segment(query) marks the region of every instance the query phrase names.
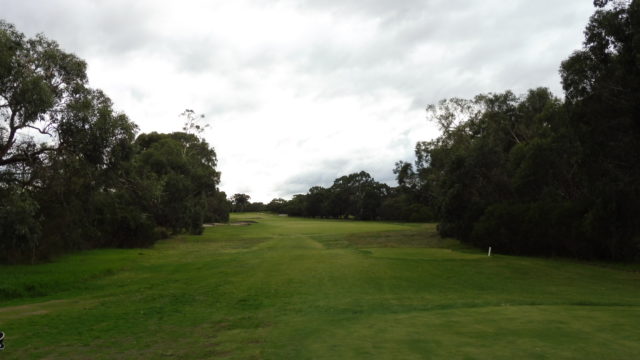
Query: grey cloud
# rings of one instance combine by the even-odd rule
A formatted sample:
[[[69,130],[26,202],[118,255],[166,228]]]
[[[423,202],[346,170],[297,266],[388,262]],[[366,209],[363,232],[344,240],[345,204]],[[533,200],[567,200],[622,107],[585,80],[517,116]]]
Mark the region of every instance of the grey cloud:
[[[351,167],[352,159],[342,158],[327,159],[315,165],[313,170],[299,173],[286,179],[275,186],[275,191],[281,197],[290,198],[293,194],[306,193],[312,186],[318,186],[329,187],[337,177],[347,174],[345,171]]]
[[[554,56],[544,56],[544,61],[524,57],[527,50],[537,42],[546,41],[538,36],[543,32],[562,34],[568,32],[580,33],[581,27],[576,29],[576,22],[586,22],[587,15],[591,10],[588,4],[578,8],[572,3],[559,3],[547,0],[539,2],[520,1],[508,4],[475,2],[442,2],[412,1],[399,5],[389,1],[323,2],[298,1],[299,5],[313,8],[352,11],[362,14],[379,16],[383,19],[373,42],[362,44],[356,49],[343,48],[331,43],[312,44],[294,59],[300,73],[315,74],[331,81],[319,94],[322,98],[365,93],[387,88],[396,89],[413,99],[416,106],[422,107],[443,97],[458,96],[471,96],[479,92],[502,91],[512,88],[517,92],[540,85],[550,86],[558,92],[557,69],[560,61],[579,45],[565,42],[572,37],[555,39],[555,43],[548,47]],[[460,54],[445,54],[445,58],[436,59],[436,66],[409,62],[408,58],[420,45],[433,45],[445,48],[461,48]],[[560,13],[560,17],[548,16],[549,7]],[[457,76],[442,77],[443,67]],[[486,74],[491,78],[483,81],[479,74]],[[541,78],[540,73],[555,74]],[[405,14],[398,19],[398,13]]]
[[[222,99],[220,98],[212,98],[210,102],[212,105],[205,109],[204,112],[205,116],[211,116],[215,118],[218,115],[233,113],[246,113],[254,111],[259,107],[259,103],[257,100],[247,97],[237,96],[239,97],[231,97]]]
[[[321,100],[350,96],[385,101],[381,94],[389,91],[407,99],[411,107],[405,110],[420,109],[443,98],[456,96],[469,98],[479,93],[513,90],[518,94],[530,87],[544,85],[559,93],[558,70],[559,62],[580,46],[582,30],[593,10],[590,1],[578,0],[557,1],[551,0],[530,1],[409,0],[398,1],[380,0],[281,0],[306,17],[327,16],[340,25],[359,22],[372,32],[358,40],[358,34],[353,34],[353,43],[336,41],[341,34],[311,30],[312,36],[301,43],[266,42],[251,48],[227,46],[223,33],[208,33],[186,36],[177,30],[169,34],[153,26],[162,26],[161,2],[147,1],[0,0],[1,16],[29,35],[41,32],[82,57],[107,58],[113,63],[155,57],[164,59],[180,72],[195,76],[205,75],[225,83],[223,94],[213,94],[206,88],[198,90],[210,97],[209,108],[195,109],[213,117],[231,113],[258,112],[266,100],[252,92],[263,79],[273,73],[282,74],[277,83],[301,97],[317,96]],[[323,160],[308,166],[309,171],[288,178],[275,187],[286,197],[315,185],[328,186],[338,176],[361,170],[367,171],[379,181],[393,183],[392,167],[396,160],[412,160],[413,145],[407,132],[379,147],[379,154],[369,148],[344,154],[344,158]],[[305,132],[275,144],[275,150],[302,149]],[[149,95],[143,85],[130,90],[133,98],[140,100]],[[271,7],[272,3],[255,0],[259,7]],[[185,4],[185,13],[174,16],[189,16],[189,4]],[[432,48],[445,50],[441,52],[421,53]],[[256,160],[256,172],[264,166]]]
[[[154,16],[153,7],[119,2],[103,2],[99,6],[62,0],[45,2],[27,0],[18,5],[6,6],[5,16],[27,32],[45,31],[53,38],[64,40],[72,48],[115,56],[146,49],[158,56],[173,58],[179,69],[193,74],[208,71],[232,74],[246,68],[256,69],[249,81],[257,81],[261,73],[267,73],[275,66],[289,66],[297,74],[315,75],[330,81],[317,91],[322,97],[336,97],[390,88],[403,92],[421,107],[438,100],[440,93],[446,97],[469,88],[476,89],[485,84],[463,80],[483,72],[495,73],[492,91],[500,91],[512,86],[530,86],[539,76],[528,76],[536,71],[517,57],[531,44],[532,35],[542,30],[559,31],[579,20],[574,4],[549,0],[533,2],[523,0],[506,4],[500,2],[440,1],[411,0],[399,2],[380,0],[346,1],[323,1],[299,0],[293,1],[301,11],[331,12],[338,21],[350,21],[353,17],[378,19],[379,25],[373,41],[360,44],[355,49],[337,46],[328,39],[312,39],[303,48],[260,48],[246,55],[232,52],[221,53],[219,40],[210,34],[186,39],[177,34],[170,38],[159,38],[146,20]],[[446,65],[451,73],[461,73],[458,78],[441,78],[441,69],[410,63],[408,58],[416,48],[426,44],[447,47],[457,46],[464,48],[463,53],[436,60],[440,67]],[[557,58],[545,65],[555,73],[559,62]],[[548,9],[552,7],[563,16],[547,16]],[[221,106],[222,110],[228,108],[235,112],[234,106]],[[506,63],[520,66],[502,66]],[[517,77],[524,80],[513,82]]]
[[[295,175],[283,181],[275,186],[275,191],[279,197],[290,198],[296,194],[305,194],[312,186],[320,186],[327,187],[331,185],[336,177],[330,169],[317,167],[317,169],[303,173]]]
[[[319,1],[311,0],[294,0],[289,2],[293,3],[304,9],[309,8],[330,11],[336,14],[345,15],[353,14],[365,16],[381,17],[383,21],[402,21],[402,19],[413,16],[417,13],[427,11],[435,11],[445,9],[459,9],[464,7],[469,2],[457,0],[409,0],[399,1],[377,0],[356,0],[352,1],[330,0]]]
[[[153,57],[172,59],[177,69],[184,72],[193,73],[215,70],[225,71],[234,61],[220,54],[220,40],[211,34],[187,38],[178,32],[173,33],[169,36],[162,35],[158,28],[154,28],[153,20],[158,16],[154,2],[147,3],[139,1],[131,2],[121,0],[111,1],[94,1],[52,0],[48,1],[30,0],[22,0],[19,4],[10,0],[0,0],[0,5],[3,9],[2,17],[16,25],[19,30],[31,36],[42,31],[46,36],[59,42],[65,50],[75,52],[85,58],[92,56],[119,58],[123,62],[131,59],[127,56],[138,57]],[[174,16],[189,16],[185,13]]]
[[[46,36],[58,41],[68,50],[85,54],[92,52],[96,52],[104,54],[121,54],[138,49],[153,42],[154,35],[146,25],[145,19],[149,16],[149,10],[133,2],[116,1],[100,2],[82,2],[63,0],[40,1],[36,0],[24,0],[20,1],[2,0],[0,6],[3,10],[2,17],[16,25],[18,29],[32,36],[36,33],[44,32]]]
[[[327,187],[331,186],[336,178],[356,172],[367,171],[375,180],[395,187],[396,183],[395,176],[392,171],[395,162],[400,160],[412,162],[414,145],[410,139],[411,129],[406,129],[384,144],[379,144],[378,148],[367,146],[352,151],[344,157],[329,159],[314,164],[313,169],[292,176],[277,185],[274,190],[282,197],[288,198],[297,193],[306,193],[312,186],[320,186]]]

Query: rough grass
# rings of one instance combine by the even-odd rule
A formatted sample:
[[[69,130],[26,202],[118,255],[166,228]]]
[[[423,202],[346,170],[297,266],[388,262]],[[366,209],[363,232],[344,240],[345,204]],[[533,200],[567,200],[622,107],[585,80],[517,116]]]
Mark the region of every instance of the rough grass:
[[[99,250],[66,256],[46,265],[0,267],[0,330],[6,331],[6,349],[0,356],[5,359],[138,359],[142,358],[319,359],[369,358],[392,359],[513,359],[631,359],[640,356],[640,273],[571,261],[487,255],[467,248],[450,239],[438,239],[431,224],[402,224],[284,218],[262,214],[251,214],[232,218],[259,222],[248,226],[223,226],[207,228],[203,236],[182,236],[158,243],[153,249],[121,250]]]

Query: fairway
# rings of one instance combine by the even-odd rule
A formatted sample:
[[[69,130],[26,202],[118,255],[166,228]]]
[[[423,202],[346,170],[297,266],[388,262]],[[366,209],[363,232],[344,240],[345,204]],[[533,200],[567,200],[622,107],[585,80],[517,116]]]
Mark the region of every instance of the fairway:
[[[65,256],[51,263],[32,266],[0,266],[0,330],[6,332],[5,348],[0,359],[152,359],[165,358],[192,359],[213,358],[246,359],[627,359],[640,358],[640,274],[633,270],[572,261],[496,255],[488,258],[486,253],[463,247],[454,240],[438,238],[433,224],[403,224],[290,218],[258,213],[231,216],[233,221],[253,221],[252,225],[208,227],[202,236],[179,236],[158,243],[151,249],[97,250]]]

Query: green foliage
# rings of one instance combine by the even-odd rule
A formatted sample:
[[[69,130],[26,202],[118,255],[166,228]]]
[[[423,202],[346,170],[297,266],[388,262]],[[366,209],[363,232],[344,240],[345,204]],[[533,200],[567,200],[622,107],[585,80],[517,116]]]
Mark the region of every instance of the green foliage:
[[[269,202],[266,206],[267,211],[278,214],[282,214],[284,213],[287,202],[287,201],[281,198],[276,198]]]
[[[398,163],[395,170],[401,187],[421,203],[432,207],[440,221],[439,230],[443,236],[452,236],[481,247],[493,246],[494,250],[506,253],[565,256],[619,260],[640,260],[640,178],[640,107],[640,48],[637,41],[640,37],[640,1],[621,2],[595,1],[598,8],[586,28],[584,47],[561,64],[562,81],[565,92],[565,103],[543,89],[534,89],[519,98],[510,92],[480,95],[471,100],[456,99],[446,100],[427,108],[430,117],[442,130],[441,137],[416,145],[416,172],[406,163]]]
[[[266,206],[264,203],[260,202],[249,202],[245,208],[245,211],[250,212],[261,212],[266,211]]]
[[[36,201],[29,196],[29,194],[16,188],[0,188],[0,261],[5,262],[12,262],[20,259],[20,255],[26,253],[32,256],[31,260],[34,260],[34,253],[40,239],[41,229],[38,219],[38,213],[39,207]]]
[[[77,98],[78,93],[84,91],[86,82],[86,64],[78,58],[59,49],[58,44],[41,35],[28,39],[11,25],[0,20],[0,166],[11,167],[36,163],[47,153],[54,151],[56,147],[46,143],[37,144],[33,138],[25,135],[28,131],[35,131],[51,137],[57,135],[60,123],[64,121],[64,114],[67,106]],[[28,181],[30,173],[24,170],[19,180]]]
[[[383,200],[382,204],[378,210],[381,218],[387,220],[398,221],[402,221],[408,219],[411,215],[411,211],[410,207],[413,201],[411,197],[405,194],[399,194],[394,196],[390,196]]]
[[[229,214],[231,211],[231,202],[227,198],[226,193],[219,191],[217,191],[211,195],[207,196],[206,210],[205,215],[204,221],[208,223],[220,223],[229,221]]]
[[[133,160],[133,166],[136,179],[136,188],[141,197],[143,209],[153,217],[157,225],[171,229],[175,233],[186,231],[197,234],[202,232],[202,225],[205,219],[224,221],[226,201],[218,194],[217,186],[220,174],[215,170],[216,160],[215,151],[203,140],[191,134],[182,133],[160,134],[154,133],[140,135],[136,140],[137,152]]]
[[[275,199],[266,207],[269,211],[297,216],[331,218],[348,218],[352,217],[361,220],[375,220],[380,218],[379,211],[384,199],[388,196],[391,190],[387,185],[376,182],[368,173],[363,171],[336,178],[330,189],[317,186],[310,188],[307,194],[295,194],[290,202],[282,199]]]
[[[231,199],[232,207],[233,211],[236,212],[243,212],[247,209],[246,208],[250,203],[250,201],[249,201],[251,197],[246,194],[238,193],[233,195]]]
[[[213,148],[193,134],[183,133],[141,135],[135,140],[137,127],[125,114],[114,111],[112,102],[104,93],[87,87],[86,64],[75,56],[60,50],[57,44],[41,35],[29,40],[9,24],[0,21],[0,196],[0,261],[9,262],[44,259],[69,251],[103,247],[146,247],[165,235],[161,229],[168,228],[175,232],[201,233],[205,216],[217,219],[228,218],[228,211],[218,193],[219,173],[215,170],[216,156]],[[189,131],[198,133],[201,128],[193,114],[186,113],[190,122]],[[35,143],[33,132],[38,132],[43,143]]]
[[[450,122],[452,112],[458,114],[464,113],[446,108],[447,117],[434,119],[443,124],[443,136],[430,142],[420,144],[417,148],[419,186],[429,186],[434,195],[434,203],[440,223],[439,230],[443,236],[454,236],[464,241],[483,247],[491,246],[498,251],[518,254],[557,255],[587,258],[632,259],[638,255],[633,214],[637,212],[634,200],[622,201],[635,198],[633,187],[629,184],[624,196],[615,190],[613,179],[602,174],[597,180],[589,173],[596,159],[587,156],[587,149],[592,145],[575,129],[573,106],[563,104],[544,89],[537,89],[518,99],[512,93],[481,95],[473,100],[475,111],[462,120]],[[594,180],[604,187],[598,193],[589,185]]]

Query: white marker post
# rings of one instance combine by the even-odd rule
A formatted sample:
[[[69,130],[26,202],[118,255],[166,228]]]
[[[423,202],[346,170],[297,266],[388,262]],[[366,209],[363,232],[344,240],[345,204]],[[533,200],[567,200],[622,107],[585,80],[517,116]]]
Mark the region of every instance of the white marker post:
[[[491,251],[492,251],[491,245],[488,250],[488,257],[492,256],[491,255]]]

